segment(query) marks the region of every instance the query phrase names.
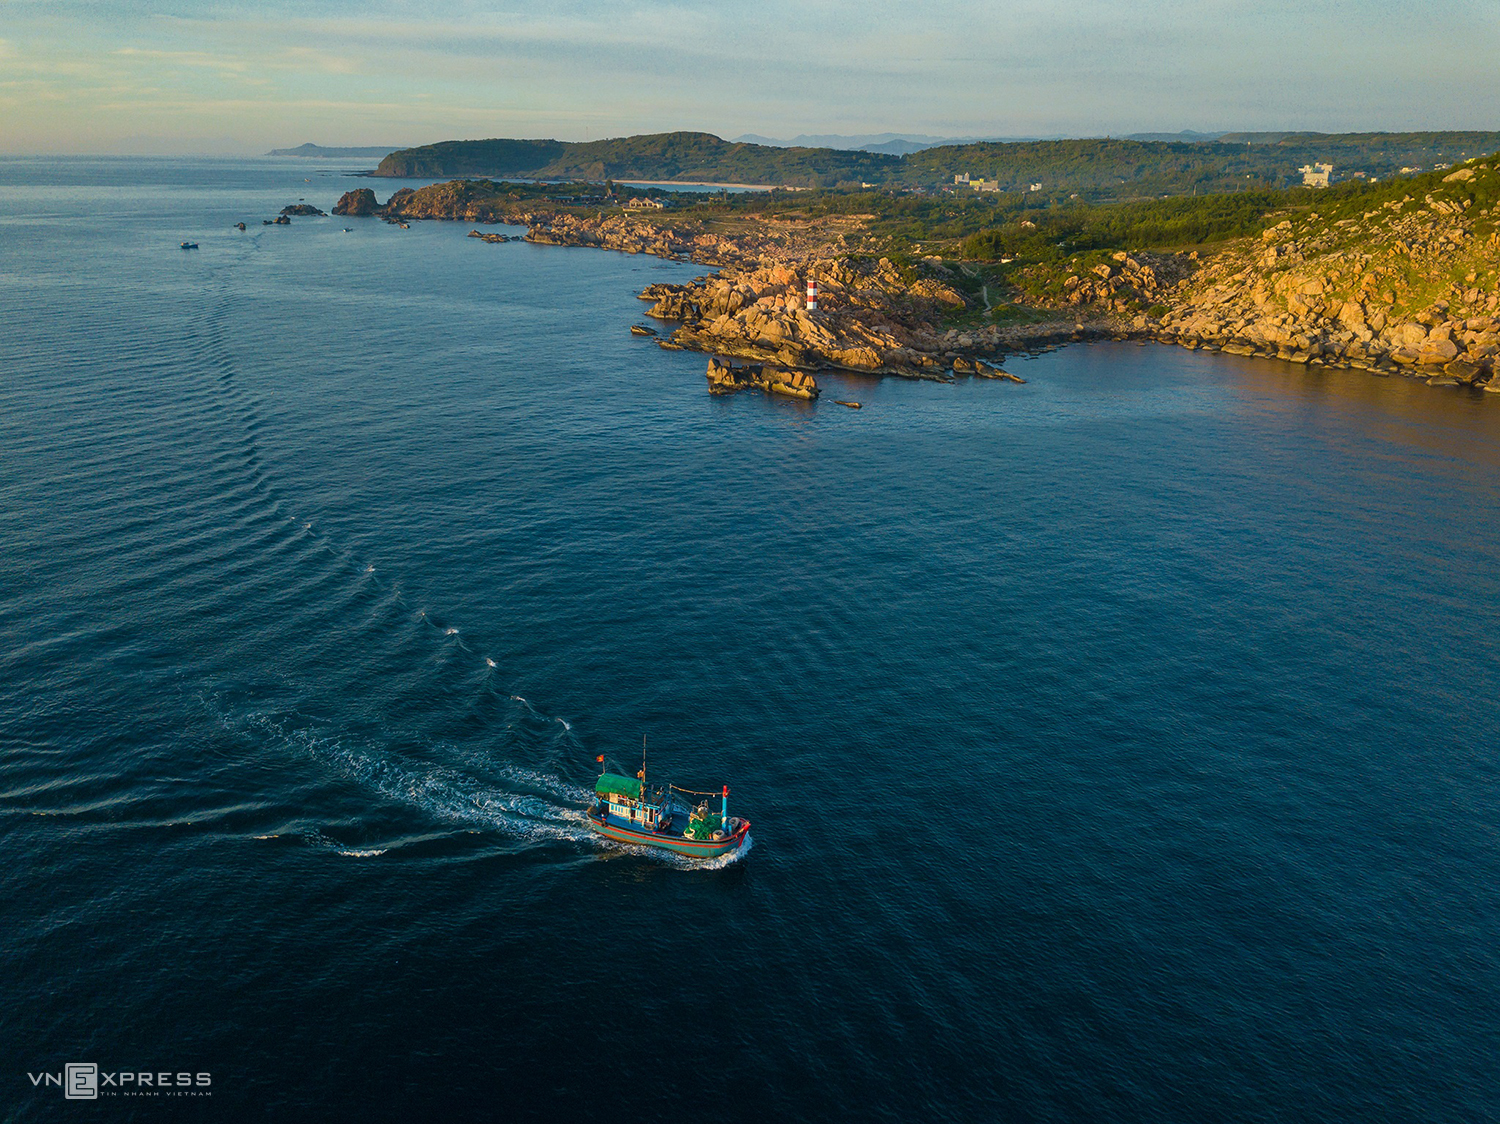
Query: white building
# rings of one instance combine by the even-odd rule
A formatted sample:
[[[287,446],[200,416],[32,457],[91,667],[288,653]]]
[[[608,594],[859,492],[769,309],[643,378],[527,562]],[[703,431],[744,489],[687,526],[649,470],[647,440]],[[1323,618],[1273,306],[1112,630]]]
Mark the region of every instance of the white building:
[[[1329,186],[1334,168],[1333,164],[1317,163],[1312,165],[1302,166],[1299,170],[1303,178],[1303,186],[1325,188]]]

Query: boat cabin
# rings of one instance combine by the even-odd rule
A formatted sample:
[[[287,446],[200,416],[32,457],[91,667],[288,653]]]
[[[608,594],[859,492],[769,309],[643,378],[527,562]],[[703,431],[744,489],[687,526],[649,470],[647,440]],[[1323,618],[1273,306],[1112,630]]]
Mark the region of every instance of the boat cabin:
[[[595,792],[598,798],[595,813],[603,822],[642,831],[655,832],[669,826],[673,811],[665,798],[656,803],[649,802],[641,780],[605,772],[597,779]]]

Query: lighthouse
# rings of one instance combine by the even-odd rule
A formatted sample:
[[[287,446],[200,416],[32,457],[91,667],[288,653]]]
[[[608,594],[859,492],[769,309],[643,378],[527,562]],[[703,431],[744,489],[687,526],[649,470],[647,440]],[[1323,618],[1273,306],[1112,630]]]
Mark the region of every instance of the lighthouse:
[[[817,283],[813,278],[809,277],[807,282],[806,299],[806,310],[810,312],[817,311],[818,288]]]

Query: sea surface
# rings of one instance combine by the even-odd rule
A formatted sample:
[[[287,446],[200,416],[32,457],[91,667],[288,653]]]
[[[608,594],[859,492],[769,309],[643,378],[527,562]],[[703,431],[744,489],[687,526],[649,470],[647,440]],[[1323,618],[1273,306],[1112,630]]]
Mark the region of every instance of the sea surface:
[[[732,1121],[1482,1121],[1500,1116],[1500,396],[1153,346],[1080,345],[1010,364],[1026,385],[828,377],[819,403],[708,395],[702,358],[630,336],[644,284],[692,278],[701,267],[615,253],[467,239],[465,224],[268,218],[300,197],[325,209],[362,180],[315,160],[7,160],[0,176],[0,1119]],[[645,738],[651,779],[730,791],[730,809],[754,823],[747,850],[707,865],[599,845],[582,822],[598,754],[634,773]],[[124,1097],[118,1079],[91,1108],[34,1079],[72,1061],[118,1072],[208,1073],[212,1097]]]

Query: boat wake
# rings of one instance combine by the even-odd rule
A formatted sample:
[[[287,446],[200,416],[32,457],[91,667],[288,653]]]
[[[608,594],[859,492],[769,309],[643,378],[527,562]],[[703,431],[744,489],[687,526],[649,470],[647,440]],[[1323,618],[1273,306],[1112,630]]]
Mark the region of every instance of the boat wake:
[[[582,809],[588,798],[587,791],[549,775],[511,765],[500,765],[482,776],[444,765],[405,761],[392,755],[379,755],[348,748],[336,741],[318,747],[316,753],[366,787],[442,821],[490,830],[527,842],[582,841],[592,838]]]
[[[546,772],[508,763],[465,768],[407,758],[393,751],[363,746],[351,735],[259,713],[236,721],[225,719],[224,724],[312,758],[361,787],[443,825],[494,833],[526,845],[558,842],[593,843],[583,810],[589,791]],[[306,841],[350,857],[374,857],[392,849],[375,843],[355,844],[339,841],[316,829],[256,837],[271,838],[294,833]]]
[[[315,617],[322,625],[343,609],[361,617],[357,628],[382,630],[409,655],[435,656],[410,662],[412,675],[436,674],[430,695],[457,697],[481,729],[495,732],[470,744],[463,733],[421,737],[422,721],[398,724],[411,735],[383,737],[379,716],[367,713],[357,729],[345,718],[340,689],[300,692],[295,674],[283,682],[292,694],[278,710],[249,714],[208,686],[200,697],[224,727],[245,736],[254,764],[285,756],[314,759],[322,767],[299,801],[288,801],[281,823],[262,826],[280,838],[294,839],[351,858],[374,858],[404,846],[418,819],[441,825],[440,830],[490,833],[525,846],[565,843],[593,854],[613,853],[589,828],[584,812],[593,792],[550,771],[588,760],[570,720],[543,712],[503,684],[506,660],[468,637],[481,635],[406,597],[395,575],[306,512],[298,489],[274,478],[260,443],[272,411],[253,379],[244,379],[233,339],[234,270],[217,274],[203,311],[189,326],[196,353],[219,372],[196,409],[223,428],[224,448],[210,463],[217,497],[232,496],[256,529],[255,549],[273,549],[294,557],[319,584],[317,600],[326,605],[332,589],[335,603]],[[730,864],[748,849],[748,841],[740,850],[710,861],[682,861],[652,850],[651,859],[701,870]],[[342,776],[367,795],[349,799]],[[316,646],[295,655],[315,665]],[[322,824],[337,840],[310,825]]]

